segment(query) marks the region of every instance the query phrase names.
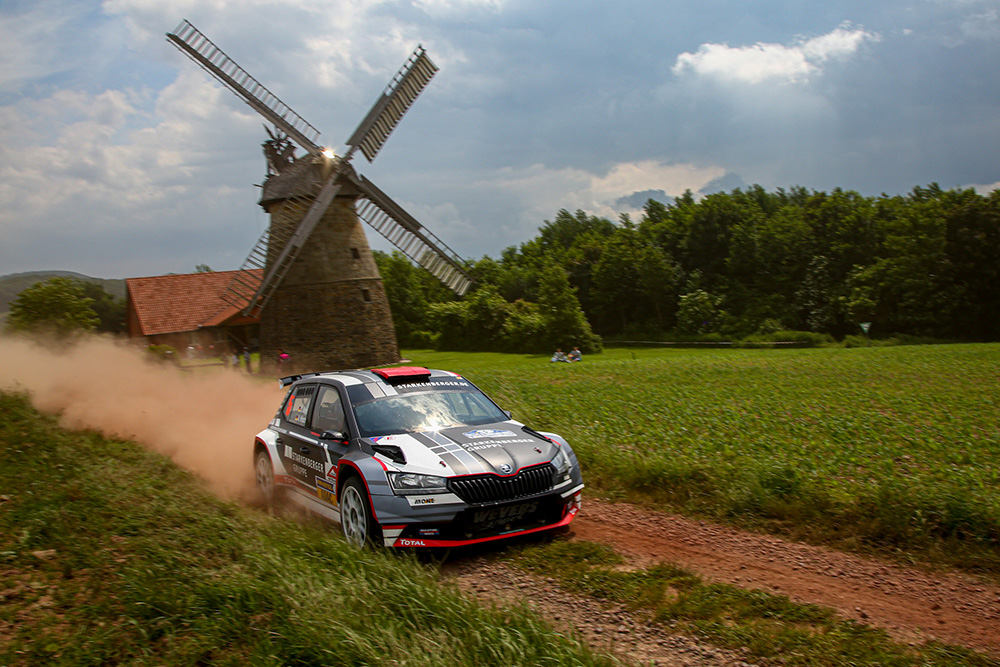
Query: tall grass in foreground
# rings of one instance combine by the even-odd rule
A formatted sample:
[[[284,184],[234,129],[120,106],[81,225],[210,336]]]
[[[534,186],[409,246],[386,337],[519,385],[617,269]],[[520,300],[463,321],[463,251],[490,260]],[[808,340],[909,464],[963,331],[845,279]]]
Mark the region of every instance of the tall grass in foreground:
[[[1000,344],[845,349],[841,348],[782,350],[612,350],[575,364],[552,364],[539,357],[449,354],[444,367],[464,373],[532,427],[555,430],[570,439],[585,469],[585,480],[592,489],[617,498],[644,498],[677,510],[859,548],[921,553],[923,557],[1000,574]],[[439,353],[409,352],[414,363],[437,364]]]
[[[133,443],[106,439],[92,433],[60,431],[53,419],[31,410],[23,397],[0,393],[0,587],[5,594],[0,612],[0,665],[469,665],[611,665],[611,661],[554,632],[525,608],[488,609],[437,582],[435,573],[404,557],[354,550],[327,529],[302,525],[216,500],[194,478],[160,456],[146,452]],[[249,460],[229,462],[234,467],[249,465]]]

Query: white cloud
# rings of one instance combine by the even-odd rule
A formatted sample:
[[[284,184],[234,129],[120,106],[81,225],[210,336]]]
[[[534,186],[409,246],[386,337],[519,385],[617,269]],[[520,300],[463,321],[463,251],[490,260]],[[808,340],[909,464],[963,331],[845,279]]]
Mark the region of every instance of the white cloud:
[[[537,226],[540,220],[550,218],[558,209],[579,210],[616,220],[620,213],[636,213],[621,210],[614,202],[637,192],[660,189],[671,195],[679,195],[687,189],[697,191],[713,180],[724,175],[727,171],[719,166],[703,167],[687,164],[664,164],[657,161],[645,161],[616,164],[605,175],[574,168],[550,169],[542,165],[534,165],[525,169],[504,169],[488,182],[489,187],[500,189],[519,199],[524,208],[524,223]]]
[[[880,35],[858,28],[852,29],[846,23],[827,34],[809,39],[798,39],[790,45],[770,43],[757,43],[751,46],[733,47],[726,44],[702,44],[695,53],[685,52],[678,56],[671,70],[678,75],[690,72],[696,75],[725,81],[755,84],[770,80],[788,83],[795,83],[807,81],[810,76],[821,73],[823,64],[832,59],[841,59],[856,53],[865,42],[879,41]]]
[[[1000,181],[987,185],[979,184],[975,184],[963,186],[965,188],[972,188],[979,194],[983,196],[988,196],[992,192],[996,190],[1000,190]]]
[[[59,52],[65,35],[71,33],[75,23],[83,20],[86,10],[83,3],[24,3],[24,7],[8,10],[0,8],[0,64],[0,92],[12,92],[27,82],[52,75],[76,66],[78,62],[65,60]]]

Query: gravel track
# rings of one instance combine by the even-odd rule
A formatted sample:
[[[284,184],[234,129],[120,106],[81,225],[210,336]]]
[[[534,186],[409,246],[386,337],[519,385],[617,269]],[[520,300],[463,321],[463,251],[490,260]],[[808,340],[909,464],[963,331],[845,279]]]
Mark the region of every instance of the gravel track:
[[[697,573],[705,579],[789,596],[794,601],[830,607],[843,617],[884,629],[899,642],[919,643],[933,639],[1000,657],[1000,585],[965,574],[926,571],[659,512],[624,503],[614,503],[588,498],[572,527],[572,538],[611,545],[632,565],[642,567],[666,560]],[[627,612],[623,606],[609,604],[563,592],[553,580],[540,580],[478,554],[452,560],[442,570],[443,577],[481,598],[494,601],[526,601],[559,626],[575,632],[594,647],[631,661],[665,665],[699,665],[741,667],[752,663],[738,653],[717,649],[648,623],[643,616]]]

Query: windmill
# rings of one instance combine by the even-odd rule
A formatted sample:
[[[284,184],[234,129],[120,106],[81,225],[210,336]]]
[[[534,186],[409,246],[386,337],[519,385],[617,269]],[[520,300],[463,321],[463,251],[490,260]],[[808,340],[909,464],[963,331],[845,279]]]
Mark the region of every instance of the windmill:
[[[360,220],[366,222],[418,265],[430,272],[458,295],[464,295],[472,281],[461,258],[370,181],[356,172],[349,162],[358,149],[371,163],[401,118],[438,69],[419,45],[393,78],[346,143],[347,149],[342,157],[318,144],[319,132],[238,65],[185,19],[173,33],[167,33],[167,39],[264,117],[275,128],[263,145],[269,173],[262,187],[261,206],[270,214],[270,224],[237,272],[223,299],[247,316],[260,315],[261,359],[274,359],[279,349],[287,350],[302,368],[354,368],[396,362],[399,358],[388,301]],[[295,146],[306,152],[297,158]]]

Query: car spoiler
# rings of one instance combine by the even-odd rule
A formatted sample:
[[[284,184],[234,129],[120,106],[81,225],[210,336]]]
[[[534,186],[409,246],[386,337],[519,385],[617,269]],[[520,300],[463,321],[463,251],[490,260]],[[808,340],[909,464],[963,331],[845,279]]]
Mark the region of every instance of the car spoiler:
[[[287,376],[279,379],[279,386],[283,388],[303,378],[318,376],[322,374],[321,372],[313,372],[309,373],[305,373]]]

